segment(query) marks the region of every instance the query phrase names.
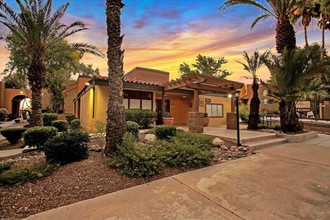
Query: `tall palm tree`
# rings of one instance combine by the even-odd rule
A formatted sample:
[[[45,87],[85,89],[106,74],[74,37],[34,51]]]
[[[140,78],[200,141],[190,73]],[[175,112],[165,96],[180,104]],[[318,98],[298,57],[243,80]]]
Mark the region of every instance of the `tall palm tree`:
[[[290,16],[292,23],[296,23],[299,18],[301,18],[301,24],[304,28],[304,34],[305,42],[305,46],[308,46],[308,39],[307,28],[310,24],[312,20],[312,17],[317,16],[315,5],[315,3],[311,0],[297,0],[296,6],[295,4],[296,9],[292,15]]]
[[[311,87],[310,84],[317,76],[324,73],[330,65],[330,59],[326,59],[320,60],[319,49],[315,46],[307,47],[303,49],[284,50],[281,56],[272,55],[267,58],[262,59],[265,64],[268,68],[271,74],[270,80],[265,85],[270,91],[269,95],[279,102],[280,118],[281,128],[283,132],[293,132],[300,131],[303,129],[298,120],[296,113],[296,102],[305,94],[309,91]]]
[[[109,97],[107,113],[106,140],[105,154],[108,155],[112,154],[121,143],[122,143],[124,135],[126,131],[126,127],[124,111],[123,98],[123,65],[124,51],[121,50],[123,36],[121,36],[121,22],[120,17],[121,13],[121,9],[124,5],[121,0],[106,0],[106,17],[108,40],[108,50],[107,54],[108,58],[108,65],[109,87]]]
[[[7,27],[10,30],[11,34],[20,40],[23,49],[22,56],[27,57],[27,76],[32,92],[32,103],[31,126],[43,125],[42,114],[42,95],[41,90],[45,87],[46,81],[46,63],[51,50],[56,50],[55,44],[63,39],[76,33],[87,29],[83,23],[78,21],[74,22],[70,25],[66,25],[60,22],[66,11],[70,3],[67,3],[61,6],[52,14],[52,0],[47,0],[44,4],[42,0],[16,0],[20,12],[16,13],[5,1],[0,0],[0,23]],[[89,52],[97,55],[98,53],[95,47],[84,43],[75,43],[69,45],[70,48],[74,48],[83,52]]]
[[[256,18],[251,25],[251,30],[260,20],[264,20],[268,17],[273,17],[277,20],[276,31],[276,48],[279,53],[282,53],[285,47],[289,49],[294,49],[296,46],[296,41],[294,28],[290,21],[289,16],[294,12],[296,0],[266,0],[268,6],[264,6],[255,0],[227,0],[221,5],[220,9],[223,10],[231,6],[244,4],[245,5],[250,5],[261,9],[264,13]]]
[[[256,50],[252,56],[250,58],[246,51],[243,52],[243,56],[246,62],[247,63],[243,63],[239,61],[236,61],[244,66],[244,70],[248,71],[252,76],[253,84],[252,83],[253,96],[251,100],[250,107],[250,111],[248,123],[248,129],[250,129],[254,130],[258,129],[259,117],[259,111],[260,101],[258,95],[259,84],[258,83],[257,70],[263,65],[263,61],[262,60],[269,56],[270,52],[268,51],[260,55],[258,51]]]
[[[322,32],[322,36],[321,53],[321,58],[325,57],[324,56],[325,50],[325,30],[330,30],[330,0],[320,0],[320,20],[319,24],[321,28]]]

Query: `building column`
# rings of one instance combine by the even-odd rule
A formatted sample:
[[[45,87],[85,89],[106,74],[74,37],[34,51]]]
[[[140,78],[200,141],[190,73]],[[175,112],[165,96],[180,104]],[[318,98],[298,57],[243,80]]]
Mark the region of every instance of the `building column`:
[[[161,112],[161,116],[163,119],[165,112],[165,91],[163,88],[162,93],[162,97]]]
[[[194,112],[198,113],[199,111],[199,91],[195,89],[194,92],[193,108],[193,112]]]

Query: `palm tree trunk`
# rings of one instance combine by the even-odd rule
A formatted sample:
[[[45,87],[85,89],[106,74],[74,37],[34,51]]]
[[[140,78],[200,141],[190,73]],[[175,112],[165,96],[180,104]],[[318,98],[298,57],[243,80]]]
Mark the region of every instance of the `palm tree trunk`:
[[[325,42],[325,21],[323,17],[321,22],[323,23],[321,24],[322,28],[321,26],[322,32],[322,36],[321,51],[321,58],[322,60],[324,56]]]
[[[109,92],[109,96],[107,114],[106,141],[105,154],[109,155],[113,154],[116,150],[118,146],[122,144],[124,135],[126,131],[126,127],[124,111],[123,98],[123,63],[124,51],[121,50],[122,41],[123,37],[121,35],[121,20],[120,22],[121,8],[125,5],[123,5],[121,0],[107,0],[106,3],[107,28],[108,40],[108,60]]]
[[[278,53],[282,53],[285,47],[290,50],[296,48],[296,43],[295,32],[293,27],[291,24],[288,16],[286,16],[282,19],[280,19],[277,21],[276,30],[276,48]]]
[[[301,126],[300,125],[298,117],[296,113],[295,101],[288,101],[287,104],[288,111],[287,118],[287,123],[286,128],[287,126],[287,131],[285,132],[295,132],[303,130],[303,127]]]
[[[283,100],[282,99],[279,103],[280,119],[280,120],[281,129],[284,133],[287,132],[287,117],[286,102]]]
[[[250,107],[250,111],[248,125],[248,129],[257,130],[258,128],[258,124],[260,119],[259,114],[260,101],[258,96],[258,92],[259,86],[256,79],[254,78],[252,87],[253,91],[253,96],[251,100]]]
[[[308,47],[309,46],[308,41],[307,30],[307,26],[304,26],[304,34],[305,42],[305,46]]]
[[[31,126],[42,126],[43,124],[42,107],[42,87],[43,89],[45,85],[45,81],[46,69],[45,62],[43,61],[42,56],[39,56],[36,60],[32,62],[28,69],[28,78],[29,82],[32,92],[32,109],[30,121]]]

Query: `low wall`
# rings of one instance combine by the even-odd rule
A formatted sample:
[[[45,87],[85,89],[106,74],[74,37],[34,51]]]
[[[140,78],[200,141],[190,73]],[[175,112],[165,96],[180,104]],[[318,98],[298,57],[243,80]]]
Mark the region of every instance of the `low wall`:
[[[300,134],[294,134],[296,135],[290,134],[277,134],[277,137],[284,138],[286,138],[289,143],[299,143],[307,140],[310,139],[314,138],[318,136],[318,133],[314,131],[309,131],[311,132],[308,132]]]

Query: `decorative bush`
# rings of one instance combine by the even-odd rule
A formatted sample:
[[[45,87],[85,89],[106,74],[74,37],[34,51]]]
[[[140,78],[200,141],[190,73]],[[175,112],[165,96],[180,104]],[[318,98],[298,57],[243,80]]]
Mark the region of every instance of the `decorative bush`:
[[[54,113],[44,113],[43,116],[43,125],[46,126],[50,126],[52,125],[52,121],[58,120],[58,114]]]
[[[71,128],[74,130],[79,130],[81,127],[81,123],[79,119],[73,119],[70,124]]]
[[[11,168],[13,164],[13,162],[3,162],[5,163],[1,163],[0,166],[0,175],[3,171],[4,172],[11,169]]]
[[[37,126],[27,129],[23,134],[24,140],[27,145],[32,146],[39,148],[40,148],[44,145],[47,140],[55,136],[58,130],[57,129],[57,128],[50,126],[44,126],[46,127],[41,126]]]
[[[164,168],[164,164],[161,160],[161,158],[158,152],[158,149],[154,147],[144,146],[139,145],[135,142],[135,138],[132,134],[127,134],[124,139],[123,146],[119,147],[116,156],[110,161],[109,165],[115,168],[119,168],[122,173],[127,176],[134,177],[132,176],[143,177],[147,177],[161,172]]]
[[[240,105],[239,108],[239,114],[240,118],[243,122],[247,122],[249,119],[249,112],[250,114],[248,107],[245,105]]]
[[[15,144],[21,139],[23,134],[27,129],[25,128],[7,128],[9,129],[5,129],[1,131],[1,133],[11,144]]]
[[[45,149],[44,147],[45,154],[47,161],[62,164],[66,164],[71,162],[78,161],[88,158],[88,144],[90,140],[89,133],[78,130],[76,130],[69,133],[64,133],[56,136],[48,140],[45,144]]]
[[[68,131],[68,124],[70,124],[66,121],[64,120],[54,120],[56,121],[52,121],[52,126],[58,129],[59,132],[64,132]]]
[[[73,114],[69,114],[65,116],[67,121],[68,121],[69,125],[70,124],[72,120],[77,119]]]
[[[9,113],[8,112],[5,108],[0,108],[0,121],[5,121],[8,117]]]
[[[10,168],[3,172],[1,173],[0,171],[0,184],[5,185],[11,185],[16,184],[16,185],[42,178],[43,177],[49,176],[54,171],[55,167],[54,165],[45,163],[46,162],[41,162],[43,163],[36,163],[29,167],[21,168],[12,168],[12,166],[10,166]]]
[[[138,138],[139,129],[139,125],[136,122],[128,121],[126,123],[127,132],[131,134],[135,137]]]
[[[125,111],[125,115],[126,121],[131,121],[135,122],[139,124],[140,128],[148,128],[156,121],[157,117],[157,113],[153,111],[144,109],[126,109]]]
[[[176,136],[176,127],[168,125],[163,125],[156,127],[155,132],[155,136],[156,134],[157,139],[162,140],[168,140],[175,136]]]
[[[188,145],[194,145],[203,150],[209,150],[213,148],[213,143],[212,145],[213,138],[209,136],[201,134],[192,133],[188,132],[180,132],[178,131],[175,138],[174,137],[174,141],[178,141]]]

